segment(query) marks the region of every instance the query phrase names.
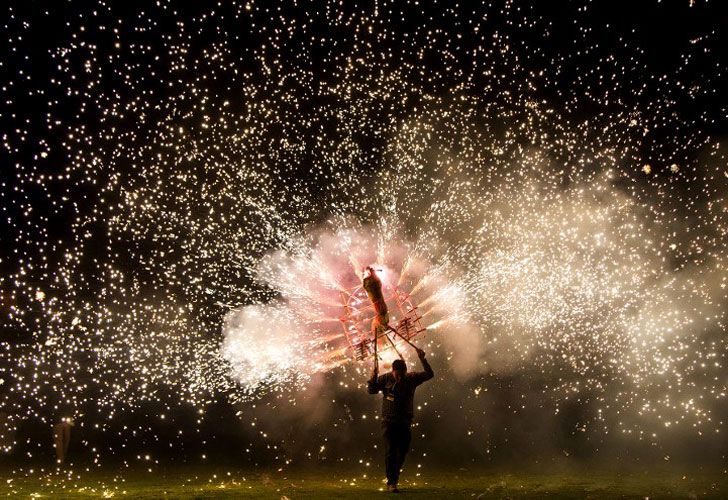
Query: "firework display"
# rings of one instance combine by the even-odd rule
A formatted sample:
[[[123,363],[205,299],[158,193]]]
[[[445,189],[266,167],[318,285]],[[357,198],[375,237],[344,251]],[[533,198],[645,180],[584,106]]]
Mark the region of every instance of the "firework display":
[[[724,434],[728,296],[728,179],[725,39],[707,2],[681,2],[703,23],[677,36],[661,53],[617,13],[588,1],[553,15],[546,2],[438,3],[436,14],[415,1],[331,2],[159,2],[133,7],[121,2],[10,2],[4,9],[0,111],[3,165],[0,174],[0,389],[1,433],[12,435],[23,421],[74,418],[77,431],[108,428],[129,410],[157,404],[166,415],[182,405],[201,412],[217,398],[242,406],[274,394],[284,399],[322,374],[336,373],[350,391],[361,391],[376,346],[386,366],[409,340],[433,353],[432,364],[468,379],[526,374],[539,400],[519,401],[559,414],[566,403],[586,401],[596,409],[588,424],[596,430],[652,441],[678,427],[698,436]],[[374,311],[361,284],[366,266],[380,268],[392,328],[372,341],[370,326]],[[1,440],[4,451],[12,452],[14,440]]]

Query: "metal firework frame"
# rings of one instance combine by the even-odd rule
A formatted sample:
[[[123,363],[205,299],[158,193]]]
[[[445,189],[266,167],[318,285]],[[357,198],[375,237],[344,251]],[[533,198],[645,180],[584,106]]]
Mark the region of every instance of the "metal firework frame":
[[[371,303],[363,287],[360,285],[353,288],[341,291],[341,298],[344,310],[344,314],[340,319],[348,345],[347,351],[351,358],[356,361],[365,360],[379,351],[394,350],[400,358],[402,357],[397,347],[400,340],[412,346],[411,340],[426,330],[422,324],[422,317],[416,305],[412,300],[409,294],[394,287],[390,295],[384,297],[390,313],[391,321],[386,329],[374,339],[371,327],[371,322],[375,315],[374,307]]]

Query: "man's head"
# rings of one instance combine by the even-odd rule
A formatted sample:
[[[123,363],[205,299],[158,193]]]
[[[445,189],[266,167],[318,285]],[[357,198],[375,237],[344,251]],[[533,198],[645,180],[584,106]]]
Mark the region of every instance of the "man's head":
[[[398,382],[403,379],[407,371],[407,367],[405,362],[401,359],[395,359],[392,364],[392,373],[396,381]]]

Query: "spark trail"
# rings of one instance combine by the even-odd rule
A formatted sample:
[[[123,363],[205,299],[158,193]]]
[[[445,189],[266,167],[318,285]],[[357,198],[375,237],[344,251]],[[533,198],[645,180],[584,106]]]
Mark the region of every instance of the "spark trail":
[[[60,407],[97,408],[109,413],[159,399],[163,387],[182,402],[203,407],[215,393],[243,402],[271,390],[284,392],[318,371],[339,370],[351,379],[361,378],[363,367],[342,359],[339,291],[356,283],[364,266],[377,262],[415,298],[426,318],[428,346],[471,378],[487,372],[532,374],[555,405],[584,391],[597,396],[604,419],[617,419],[624,432],[639,431],[647,420],[719,431],[710,409],[725,398],[726,256],[728,171],[725,148],[711,133],[725,118],[725,106],[710,106],[726,68],[719,62],[698,78],[692,70],[693,60],[714,57],[719,35],[708,29],[681,48],[680,65],[668,76],[647,70],[640,47],[615,35],[605,41],[589,34],[593,22],[576,13],[564,36],[577,40],[581,50],[550,48],[553,19],[516,1],[462,12],[445,7],[438,17],[423,13],[411,3],[376,2],[373,8],[354,10],[323,2],[320,9],[277,8],[252,1],[182,7],[162,1],[142,11],[121,12],[105,1],[68,19],[54,7],[39,13],[13,4],[3,31],[10,43],[2,61],[17,70],[2,77],[3,152],[10,173],[2,173],[2,322],[0,395],[3,407],[16,421],[29,416],[47,418]],[[26,60],[27,42],[47,26],[55,27],[48,42]],[[603,50],[605,45],[623,48],[618,55]],[[459,28],[444,32],[439,19]]]

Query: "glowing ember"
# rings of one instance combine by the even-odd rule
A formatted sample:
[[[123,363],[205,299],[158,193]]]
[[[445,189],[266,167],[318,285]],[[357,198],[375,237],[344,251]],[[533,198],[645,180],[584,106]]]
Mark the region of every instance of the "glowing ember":
[[[463,376],[528,374],[539,395],[534,405],[560,411],[563,405],[586,394],[599,422],[609,421],[622,432],[639,437],[682,427],[698,432],[724,428],[713,409],[725,399],[728,219],[726,148],[713,135],[726,109],[714,104],[726,67],[711,63],[698,73],[691,70],[695,58],[712,60],[718,34],[708,29],[686,42],[670,71],[655,67],[639,45],[610,28],[597,37],[581,8],[571,7],[562,31],[534,3],[508,2],[499,7],[472,2],[428,16],[416,2],[378,2],[363,10],[343,2],[320,8],[278,8],[267,2],[191,2],[189,7],[162,1],[126,11],[113,1],[76,9],[70,18],[61,7],[47,5],[32,15],[11,6],[2,29],[7,44],[1,78],[4,162],[0,190],[2,205],[0,401],[10,427],[27,417],[49,418],[68,407],[102,429],[120,412],[147,402],[205,407],[221,395],[235,403],[309,384],[315,375],[336,370],[347,390],[364,380],[364,365],[351,361],[341,296],[360,284],[362,269],[376,262],[388,286],[411,295],[426,328],[421,338],[442,368]],[[570,44],[560,49],[553,39],[556,32]]]

